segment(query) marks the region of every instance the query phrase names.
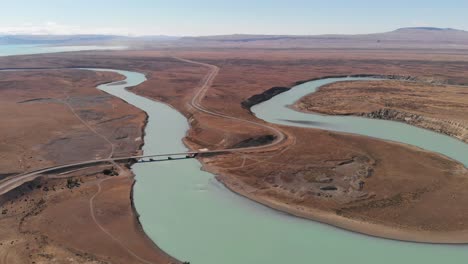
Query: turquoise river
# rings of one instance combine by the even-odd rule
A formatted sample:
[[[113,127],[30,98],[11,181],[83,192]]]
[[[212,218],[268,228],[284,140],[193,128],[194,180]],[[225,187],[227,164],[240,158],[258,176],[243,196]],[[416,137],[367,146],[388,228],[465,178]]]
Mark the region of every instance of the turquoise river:
[[[202,171],[200,164],[195,158],[173,162],[136,163],[132,168],[137,180],[134,191],[135,204],[143,227],[148,236],[165,251],[179,259],[189,261],[193,264],[241,264],[331,263],[393,264],[398,263],[465,263],[468,259],[468,246],[430,245],[395,241],[371,237],[350,232],[319,223],[290,216],[260,205],[231,192],[218,182],[212,174]],[[300,113],[287,108],[303,95],[313,92],[319,86],[344,79],[329,79],[305,83],[252,108],[256,116],[269,122],[291,125],[304,126],[304,121],[314,127],[359,134],[411,144],[428,150],[436,151],[461,162],[467,166],[468,145],[443,135],[399,123],[351,117],[333,117]],[[128,77],[125,83],[101,85],[99,88],[132,104],[146,112],[149,117],[143,151],[150,154],[178,152],[187,150],[181,141],[189,127],[186,118],[170,106],[128,92],[125,88],[137,85],[147,80],[143,74],[133,72],[111,70]],[[3,52],[0,44],[0,55],[16,55],[22,52]],[[8,65],[0,65],[4,69]]]
[[[173,162],[139,163],[132,166],[137,178],[134,195],[136,207],[145,231],[162,249],[181,260],[187,260],[196,264],[231,264],[246,263],[250,264],[273,263],[377,263],[461,263],[468,258],[468,246],[430,245],[395,241],[371,237],[350,232],[319,223],[294,217],[278,212],[255,203],[231,192],[215,180],[214,175],[201,170],[201,164],[195,159]],[[181,141],[189,127],[186,118],[168,105],[150,100],[126,91],[124,87],[137,85],[146,79],[142,74],[131,72],[117,71],[127,77],[127,84],[117,85],[102,85],[100,89],[121,98],[145,111],[150,116],[146,130],[145,145],[143,149],[145,153],[167,153],[187,150]],[[399,123],[364,119],[340,119],[330,121],[324,116],[319,116],[321,121],[328,124],[326,128],[341,131],[360,133],[363,127],[380,127],[384,139],[399,140],[392,135],[413,135],[409,138],[402,136],[401,141],[405,142],[414,138],[427,136],[430,141],[442,142],[441,145],[427,144],[428,148],[438,151],[466,163],[459,154],[468,153],[466,144],[442,135]],[[280,119],[295,119],[293,111],[284,116],[279,113],[288,110],[287,105],[293,103],[297,98],[284,93],[276,98],[289,98],[281,102],[282,108],[275,103],[270,107],[267,101],[253,109],[257,116],[268,121],[281,123],[274,116],[265,113],[277,113]],[[313,92],[315,88],[328,82],[340,81],[342,79],[328,79],[309,83],[292,89],[292,93],[298,88]],[[377,128],[365,135],[380,137]],[[304,120],[309,114],[299,113],[298,120]],[[353,123],[358,120],[357,129],[353,130]],[[416,141],[422,147],[426,146],[421,141]],[[312,120],[316,117],[312,116],[306,120]]]

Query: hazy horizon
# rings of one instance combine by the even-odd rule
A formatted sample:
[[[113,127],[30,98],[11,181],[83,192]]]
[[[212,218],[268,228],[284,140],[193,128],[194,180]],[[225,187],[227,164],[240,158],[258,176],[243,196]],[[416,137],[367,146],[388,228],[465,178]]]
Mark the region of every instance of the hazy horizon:
[[[360,35],[385,33],[394,31],[402,29],[423,29],[427,28],[430,29],[453,30],[459,30],[468,32],[464,29],[452,28],[444,28],[428,26],[423,27],[410,27],[396,28],[392,30],[383,32],[378,32],[358,33],[354,34],[338,33],[312,34],[303,35],[295,34],[267,34],[239,33],[225,34],[203,35],[161,35],[128,35],[116,34],[94,33],[87,33],[67,34],[63,34],[45,33],[47,34],[39,33],[38,34],[32,33],[4,33],[0,32],[0,36],[57,36],[107,36],[128,37],[132,38],[133,37],[157,37],[170,39],[174,39],[186,37],[199,37],[220,36],[227,35],[225,36],[238,35],[266,36],[310,36],[333,35]]]
[[[117,2],[108,0],[98,1],[85,0],[76,1],[51,0],[46,3],[30,0],[19,0],[2,3],[2,15],[0,19],[0,35],[74,35],[83,34],[137,36],[154,36],[158,35],[175,36],[195,36],[245,34],[276,35],[362,34],[386,32],[405,27],[428,27],[451,28],[468,30],[468,20],[464,17],[468,11],[468,3],[451,0],[443,1],[407,1],[397,0],[390,3],[376,3],[375,1],[361,0],[350,2],[335,0],[329,2],[297,0],[269,2],[264,0],[254,1],[241,0],[234,2],[203,0],[197,2],[176,0],[172,1],[126,0]]]

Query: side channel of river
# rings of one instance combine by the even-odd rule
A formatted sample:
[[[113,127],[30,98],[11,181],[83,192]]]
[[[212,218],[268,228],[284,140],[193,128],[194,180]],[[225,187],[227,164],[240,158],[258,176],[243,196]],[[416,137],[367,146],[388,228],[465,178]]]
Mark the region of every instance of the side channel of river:
[[[328,130],[358,134],[377,138],[399,142],[419,147],[426,150],[440,153],[448,157],[461,162],[468,167],[468,145],[457,139],[428,130],[412,126],[399,122],[390,121],[348,116],[334,116],[306,113],[299,112],[294,110],[289,107],[305,95],[315,92],[319,87],[336,82],[345,81],[355,81],[362,80],[371,81],[376,79],[368,78],[350,78],[330,78],[313,81],[299,85],[288,91],[278,95],[267,101],[252,107],[252,112],[259,118],[271,123],[294,126],[318,128]]]
[[[468,248],[464,246],[430,245],[401,242],[364,236],[322,224],[286,215],[257,204],[231,192],[218,183],[212,174],[201,171],[201,165],[195,158],[174,162],[137,163],[132,168],[137,180],[134,192],[135,205],[145,232],[164,250],[179,259],[186,260],[196,264],[252,264],[317,263],[360,263],[364,264],[425,263],[464,263],[468,258]],[[129,92],[124,88],[137,85],[145,81],[144,75],[133,72],[109,70],[127,76],[126,83],[101,85],[99,89],[116,96],[141,109],[148,114],[149,120],[146,130],[144,152],[152,154],[183,151],[187,150],[181,141],[189,127],[186,119],[177,111],[165,104],[147,99]],[[290,104],[296,100],[289,97],[280,108],[274,108],[278,115],[265,116],[265,105],[258,105],[254,110],[258,117],[275,122],[279,119],[292,119],[290,115],[283,117],[278,113],[287,110],[284,105]],[[323,85],[324,81],[308,84],[313,87]],[[401,126],[399,123],[382,121],[382,125],[387,124]],[[298,120],[304,120],[302,115]],[[456,140],[459,145],[464,144]]]

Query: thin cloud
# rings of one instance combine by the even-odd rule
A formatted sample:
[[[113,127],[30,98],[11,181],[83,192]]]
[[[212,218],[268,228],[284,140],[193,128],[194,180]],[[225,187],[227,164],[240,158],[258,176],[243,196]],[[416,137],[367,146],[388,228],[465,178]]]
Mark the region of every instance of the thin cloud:
[[[25,24],[17,26],[0,26],[0,34],[7,35],[67,35],[90,34],[120,35],[130,35],[128,30],[119,28],[86,28],[78,26],[67,25],[61,24],[54,22],[49,21],[41,24]]]

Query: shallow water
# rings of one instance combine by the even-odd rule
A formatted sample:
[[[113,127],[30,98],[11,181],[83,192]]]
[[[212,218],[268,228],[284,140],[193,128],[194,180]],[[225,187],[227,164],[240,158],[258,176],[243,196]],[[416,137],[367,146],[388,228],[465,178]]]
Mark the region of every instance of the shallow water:
[[[272,210],[232,193],[217,182],[212,174],[200,170],[201,164],[195,159],[179,161],[146,163],[137,163],[132,167],[137,179],[134,191],[135,206],[140,215],[140,220],[146,233],[164,250],[179,259],[189,261],[196,264],[231,264],[334,263],[392,264],[397,263],[464,263],[468,258],[468,246],[429,245],[394,241],[365,236],[339,229],[323,224],[294,217]],[[125,90],[124,86],[132,86],[144,81],[144,76],[137,73],[117,71],[127,76],[127,84],[115,85],[111,84],[99,86],[105,91],[117,96],[147,112],[149,117],[145,140],[144,153],[150,154],[185,151],[186,149],[181,140],[189,127],[185,118],[175,110],[167,105],[138,96]]]

